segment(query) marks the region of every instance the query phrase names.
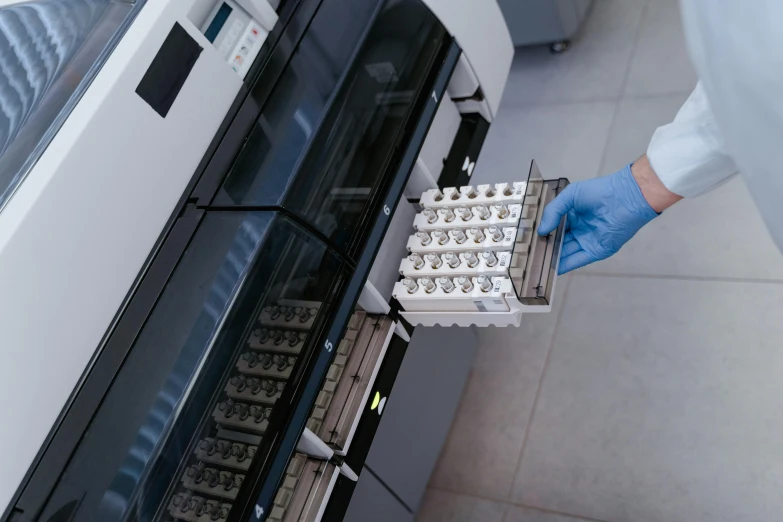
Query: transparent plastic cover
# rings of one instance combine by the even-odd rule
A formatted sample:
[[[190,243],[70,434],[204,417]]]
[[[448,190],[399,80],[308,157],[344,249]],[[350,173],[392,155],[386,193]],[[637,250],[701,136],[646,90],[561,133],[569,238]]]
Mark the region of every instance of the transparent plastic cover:
[[[111,48],[144,1],[130,2],[114,2],[110,0],[39,0],[0,8],[0,210],[6,204],[48,145],[107,57]]]

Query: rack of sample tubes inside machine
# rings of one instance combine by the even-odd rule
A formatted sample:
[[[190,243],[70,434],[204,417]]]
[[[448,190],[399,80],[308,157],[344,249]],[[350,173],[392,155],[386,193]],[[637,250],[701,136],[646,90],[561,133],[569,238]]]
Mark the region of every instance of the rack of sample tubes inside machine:
[[[525,311],[547,311],[551,305],[558,259],[565,225],[565,219],[554,232],[546,236],[536,234],[545,207],[568,183],[566,179],[544,180],[534,162],[527,181],[429,190],[423,193],[420,200],[421,210],[414,218],[415,234],[411,235],[407,244],[409,255],[401,261],[399,269],[402,279],[395,286],[393,294],[405,311],[402,315],[414,324],[481,324],[465,314],[491,313],[500,320],[486,324],[519,324],[502,318],[505,314],[518,315]]]
[[[320,302],[282,301],[277,305],[264,307],[243,348],[238,351],[235,364],[188,453],[188,460],[183,463],[179,481],[174,485],[165,510],[157,519],[168,522],[178,520],[190,522],[226,521],[267,427],[272,410],[283,392],[320,307]],[[350,320],[346,333],[335,351],[335,355],[308,421],[306,431],[318,438],[336,454],[343,454],[347,451],[386,349],[395,330],[395,323],[386,316],[373,315],[357,310]],[[330,492],[341,470],[321,455],[316,458],[297,452],[291,460],[266,520],[271,522],[319,520]]]

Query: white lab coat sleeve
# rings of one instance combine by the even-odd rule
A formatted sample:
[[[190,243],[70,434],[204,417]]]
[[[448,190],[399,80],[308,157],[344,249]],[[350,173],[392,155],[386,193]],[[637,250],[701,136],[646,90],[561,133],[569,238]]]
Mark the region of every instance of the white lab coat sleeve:
[[[725,144],[715,120],[703,86],[699,83],[684,105],[680,109],[673,122],[657,129],[653,136],[648,148],[647,155],[652,167],[662,182],[670,191],[687,198],[703,194],[727,181],[737,173],[737,168],[725,148]]]

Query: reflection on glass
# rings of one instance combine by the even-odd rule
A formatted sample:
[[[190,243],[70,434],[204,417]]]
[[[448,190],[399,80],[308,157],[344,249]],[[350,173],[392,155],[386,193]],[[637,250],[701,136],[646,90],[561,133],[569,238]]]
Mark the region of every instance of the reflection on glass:
[[[0,8],[0,209],[4,205],[43,151],[101,64],[107,47],[129,17],[143,2],[129,3],[116,3],[109,0],[38,0]]]
[[[364,0],[342,0],[323,4],[312,24],[315,29],[306,35],[283,75],[282,80],[275,88],[215,201],[218,205],[284,206],[312,223],[337,246],[352,253],[360,240],[356,231],[367,218],[372,199],[383,184],[395,154],[409,134],[406,128],[446,33],[438,21],[419,0],[388,0],[380,4]],[[330,41],[330,47],[357,49],[355,57],[343,52],[323,57],[322,41]],[[369,22],[370,14],[374,16],[370,30],[365,34],[346,29]],[[330,16],[330,8],[352,13],[351,17]]]
[[[308,234],[288,219],[271,212],[211,212],[205,217],[156,306],[139,335],[44,512],[51,513],[77,498],[82,499],[73,521],[89,520],[114,521],[226,520],[254,460],[262,453],[264,439],[278,406],[282,394],[302,378],[302,363],[314,345],[309,332],[318,330],[325,318],[320,312],[330,300],[341,271],[341,265],[318,239]]]

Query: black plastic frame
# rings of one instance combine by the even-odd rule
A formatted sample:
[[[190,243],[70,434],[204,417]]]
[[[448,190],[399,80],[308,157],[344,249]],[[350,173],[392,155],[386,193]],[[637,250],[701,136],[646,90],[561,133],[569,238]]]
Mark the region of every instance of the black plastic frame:
[[[489,129],[490,123],[477,113],[462,114],[462,120],[452,146],[447,157],[442,171],[438,180],[438,187],[442,189],[448,187],[458,187],[470,184],[470,174],[468,170],[464,169],[464,165],[477,162]]]
[[[371,401],[367,401],[352,441],[351,446],[344,459],[345,463],[358,474],[365,472],[364,465],[382,417],[378,411],[372,409]],[[408,348],[408,342],[395,334],[390,342],[370,394],[372,398],[375,392],[388,399],[392,393],[394,384]],[[337,480],[323,516],[322,522],[339,522],[344,518],[357,483],[342,475]]]
[[[295,405],[288,426],[280,440],[265,442],[277,445],[271,459],[255,461],[247,475],[260,478],[255,487],[256,495],[249,499],[244,492],[237,497],[227,522],[247,521],[262,522],[270,508],[289,461],[295,449],[334,354],[333,348],[337,345],[344,332],[381,244],[392,215],[399,201],[435,114],[461,53],[460,47],[450,38],[439,55],[440,67],[434,67],[430,86],[420,97],[420,114],[408,145],[397,166],[396,172],[376,208],[374,223],[367,236],[364,248],[356,263],[355,271],[348,281],[343,298],[334,317],[334,321],[320,341],[322,349],[313,358],[311,375],[297,395]],[[256,464],[263,466],[263,473],[254,473]]]

